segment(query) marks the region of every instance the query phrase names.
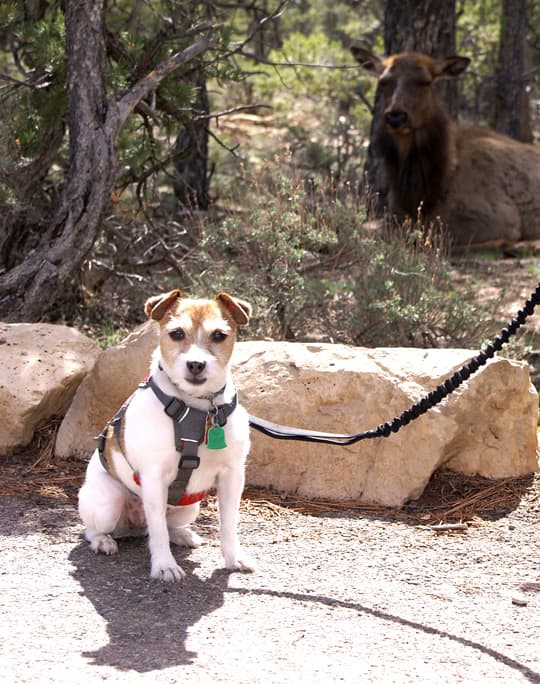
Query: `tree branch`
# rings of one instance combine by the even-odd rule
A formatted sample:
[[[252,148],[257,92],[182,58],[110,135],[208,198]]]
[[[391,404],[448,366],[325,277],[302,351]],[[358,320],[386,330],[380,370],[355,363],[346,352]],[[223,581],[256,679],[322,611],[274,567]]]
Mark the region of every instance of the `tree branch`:
[[[156,89],[159,84],[165,77],[173,72],[179,67],[195,58],[217,42],[217,36],[210,26],[210,29],[203,38],[189,46],[180,52],[172,56],[157,66],[131,88],[116,104],[116,111],[117,117],[115,122],[118,130],[120,130],[129,115],[140,101],[151,91]]]

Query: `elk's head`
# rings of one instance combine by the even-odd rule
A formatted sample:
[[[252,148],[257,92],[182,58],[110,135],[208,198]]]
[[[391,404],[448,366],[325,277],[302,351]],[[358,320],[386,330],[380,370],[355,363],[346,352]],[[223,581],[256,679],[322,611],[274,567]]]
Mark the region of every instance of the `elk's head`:
[[[406,52],[383,58],[378,57],[365,48],[353,46],[350,51],[365,70],[378,77],[384,100],[384,124],[391,134],[406,135],[427,125],[430,121],[441,109],[441,103],[433,85],[439,79],[457,77],[465,70],[470,62],[467,57],[452,56],[437,60],[420,53]]]

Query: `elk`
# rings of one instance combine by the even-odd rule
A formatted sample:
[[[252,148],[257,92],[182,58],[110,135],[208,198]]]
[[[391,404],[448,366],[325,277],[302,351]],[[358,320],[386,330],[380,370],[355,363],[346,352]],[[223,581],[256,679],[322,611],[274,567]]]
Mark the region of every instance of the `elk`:
[[[375,146],[382,163],[389,189],[389,210],[400,218],[440,219],[455,247],[481,243],[502,244],[525,240],[540,239],[540,153],[537,147],[516,141],[482,127],[459,125],[451,120],[434,85],[440,79],[458,77],[470,63],[469,58],[457,56],[435,59],[421,53],[406,52],[382,58],[362,47],[353,46],[350,51],[365,70],[377,76],[383,98],[384,110],[376,135]]]

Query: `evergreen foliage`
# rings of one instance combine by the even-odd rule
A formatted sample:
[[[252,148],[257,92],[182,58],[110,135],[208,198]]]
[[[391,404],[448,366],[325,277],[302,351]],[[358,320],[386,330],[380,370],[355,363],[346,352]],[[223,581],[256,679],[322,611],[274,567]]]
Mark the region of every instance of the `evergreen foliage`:
[[[118,167],[109,218],[80,277],[75,297],[63,298],[50,316],[72,321],[94,316],[109,325],[111,311],[124,310],[126,328],[133,322],[151,283],[160,288],[179,285],[197,293],[222,287],[251,298],[257,309],[250,334],[300,339],[332,330],[332,339],[362,344],[473,344],[485,330],[466,325],[469,312],[464,297],[450,291],[444,245],[429,232],[397,232],[390,238],[377,236],[366,226],[363,199],[356,197],[369,135],[375,81],[364,77],[349,54],[350,42],[363,42],[382,53],[384,2],[380,0],[326,2],[322,0],[273,1],[260,4],[170,0],[115,0],[106,8],[107,98],[114,102],[161,62],[192,43],[200,25],[213,25],[220,36],[216,46],[172,73],[131,114],[116,141]],[[53,217],[70,168],[64,2],[17,0],[0,4],[0,206],[5,223],[0,225],[0,274],[25,259]],[[500,24],[499,3],[494,0],[460,2],[457,39],[458,51],[470,55],[474,66],[461,83],[460,108],[468,119],[486,120],[493,102],[493,81]],[[212,209],[201,218],[180,210],[174,190],[179,168],[193,150],[179,147],[179,137],[197,125],[209,128]],[[529,29],[533,60],[540,63],[537,30],[532,20]],[[208,88],[210,112],[200,110],[201,82]],[[110,309],[102,314],[96,300],[109,297]],[[39,188],[19,182],[35,172]],[[12,220],[12,230],[1,231]],[[531,2],[531,20],[537,11]]]

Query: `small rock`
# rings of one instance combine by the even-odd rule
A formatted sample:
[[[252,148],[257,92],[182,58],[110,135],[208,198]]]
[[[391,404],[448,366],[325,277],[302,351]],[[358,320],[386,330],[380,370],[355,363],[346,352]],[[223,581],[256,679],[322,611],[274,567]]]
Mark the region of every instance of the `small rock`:
[[[512,604],[523,607],[528,605],[528,601],[524,595],[518,592],[515,592],[511,594],[511,598]]]

